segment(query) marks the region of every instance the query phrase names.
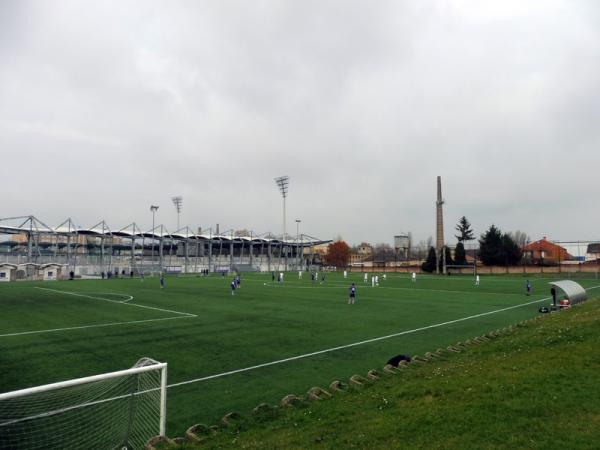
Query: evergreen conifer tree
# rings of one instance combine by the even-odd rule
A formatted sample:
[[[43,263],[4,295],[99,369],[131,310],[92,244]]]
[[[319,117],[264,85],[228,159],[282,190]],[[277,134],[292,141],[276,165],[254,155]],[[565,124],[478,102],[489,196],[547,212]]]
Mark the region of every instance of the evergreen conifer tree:
[[[436,253],[434,247],[430,247],[426,261],[422,264],[421,268],[425,272],[431,273],[431,272],[435,271],[436,265]]]
[[[457,265],[466,265],[467,263],[466,258],[466,254],[465,249],[463,244],[460,240],[456,246],[454,254],[454,263]]]
[[[469,241],[475,239],[471,225],[465,216],[460,218],[458,223],[455,228],[459,233],[459,234],[455,236],[459,242]]]

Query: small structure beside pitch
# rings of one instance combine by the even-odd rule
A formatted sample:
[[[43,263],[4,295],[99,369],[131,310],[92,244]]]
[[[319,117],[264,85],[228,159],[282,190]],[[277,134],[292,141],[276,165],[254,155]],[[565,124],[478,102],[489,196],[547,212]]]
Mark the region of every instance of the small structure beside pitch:
[[[557,306],[557,299],[556,288],[560,289],[564,294],[569,305],[573,305],[587,300],[588,296],[586,290],[578,283],[571,280],[561,280],[548,283],[552,286],[551,290],[553,302],[553,307],[556,308]]]
[[[4,282],[13,281],[16,279],[16,272],[18,267],[16,264],[4,263],[0,263],[0,282]]]

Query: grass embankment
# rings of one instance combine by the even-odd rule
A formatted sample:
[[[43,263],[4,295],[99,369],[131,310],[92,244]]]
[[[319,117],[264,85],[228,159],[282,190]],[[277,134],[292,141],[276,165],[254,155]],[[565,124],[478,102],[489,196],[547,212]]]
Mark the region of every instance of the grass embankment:
[[[199,444],[200,448],[429,448],[523,448],[556,449],[597,448],[600,442],[600,350],[598,343],[600,332],[600,303],[597,299],[563,313],[548,315],[539,320],[531,320],[516,327],[513,331],[481,344],[474,345],[457,354],[447,354],[443,359],[419,366],[414,364],[395,375],[385,375],[361,388],[351,388],[344,392],[335,392],[332,398],[323,401],[303,402],[300,406],[275,409],[262,418],[245,411],[242,417]],[[180,448],[197,448],[190,444],[183,444]]]

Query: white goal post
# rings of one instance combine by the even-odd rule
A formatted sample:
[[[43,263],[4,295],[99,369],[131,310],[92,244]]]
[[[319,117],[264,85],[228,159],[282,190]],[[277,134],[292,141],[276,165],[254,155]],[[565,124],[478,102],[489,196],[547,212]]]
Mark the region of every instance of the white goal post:
[[[0,448],[21,449],[126,449],[143,448],[147,440],[157,435],[165,436],[166,408],[167,364],[143,357],[130,369],[81,378],[0,394]]]
[[[476,275],[477,273],[477,266],[473,264],[456,265],[452,264],[454,265],[446,265],[446,273],[451,274],[455,273],[456,274],[463,274]]]

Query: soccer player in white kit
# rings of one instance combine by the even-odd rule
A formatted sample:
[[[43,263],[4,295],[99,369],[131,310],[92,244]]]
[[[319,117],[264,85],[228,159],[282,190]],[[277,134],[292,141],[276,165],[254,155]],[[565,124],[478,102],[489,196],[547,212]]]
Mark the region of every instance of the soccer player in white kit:
[[[478,275],[476,275],[475,284],[476,286],[480,285],[480,276]]]
[[[364,273],[364,283],[368,283],[368,274],[366,273]]]
[[[416,274],[414,271],[412,274],[412,282],[416,282]]]

